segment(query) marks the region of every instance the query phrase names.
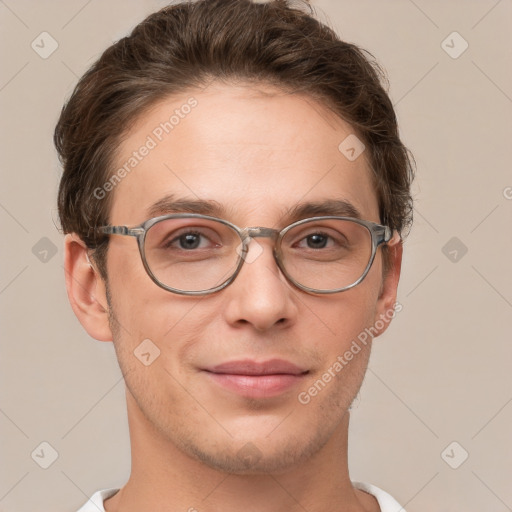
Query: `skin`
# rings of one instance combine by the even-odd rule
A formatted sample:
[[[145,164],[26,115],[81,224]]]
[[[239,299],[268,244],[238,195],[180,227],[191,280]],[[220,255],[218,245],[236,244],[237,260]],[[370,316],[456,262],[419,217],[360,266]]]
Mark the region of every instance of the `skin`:
[[[132,454],[132,471],[129,481],[115,496],[105,501],[106,511],[166,510],[233,511],[272,511],[379,511],[375,498],[351,486],[347,464],[348,410],[361,385],[370,353],[369,343],[306,406],[298,402],[297,394],[309,388],[348,349],[357,335],[391,309],[395,301],[402,254],[401,242],[390,247],[390,271],[383,277],[381,249],[364,282],[345,292],[329,295],[313,295],[297,289],[281,274],[273,258],[271,239],[257,239],[261,251],[251,263],[246,263],[233,284],[210,296],[193,297],[174,294],[157,287],[145,273],[134,237],[112,236],[107,258],[109,302],[104,281],[86,259],[86,249],[76,234],[69,234],[65,242],[66,283],[70,302],[78,319],[95,340],[113,341],[125,381]],[[337,149],[341,141],[353,131],[349,125],[309,97],[287,94],[265,85],[231,85],[214,83],[204,90],[190,91],[162,101],[139,119],[121,143],[117,157],[120,166],[150,133],[193,94],[199,104],[114,188],[110,224],[136,226],[149,218],[148,208],[168,193],[188,198],[215,200],[226,209],[225,218],[239,226],[284,227],[283,213],[300,202],[342,198],[357,207],[363,219],[379,222],[378,205],[364,153],[352,163]],[[285,359],[309,371],[300,384],[272,398],[249,398],[221,388],[200,368],[238,359],[267,360],[273,358]],[[160,355],[149,367],[142,364],[132,352],[147,337],[159,348]],[[240,449],[258,454],[245,463],[239,455]],[[251,241],[251,251],[259,248]]]

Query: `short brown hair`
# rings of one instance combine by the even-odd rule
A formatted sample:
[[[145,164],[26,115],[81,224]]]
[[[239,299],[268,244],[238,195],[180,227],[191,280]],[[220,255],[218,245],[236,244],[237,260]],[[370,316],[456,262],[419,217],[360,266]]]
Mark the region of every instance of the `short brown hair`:
[[[247,0],[199,0],[171,5],[145,18],[130,34],[109,47],[79,81],[68,102],[63,108],[55,130],[54,140],[63,168],[58,197],[58,209],[63,232],[76,232],[90,249],[96,249],[93,255],[102,275],[106,280],[106,254],[108,238],[98,236],[94,228],[108,223],[112,194],[98,200],[93,192],[108,180],[121,137],[147,109],[167,96],[193,88],[206,86],[212,79],[231,83],[237,81],[267,83],[288,92],[304,93],[324,104],[352,126],[365,145],[377,195],[381,222],[402,233],[412,223],[412,203],[410,188],[414,173],[412,155],[400,140],[393,106],[383,86],[388,84],[383,72],[370,53],[340,39],[332,29],[315,18],[313,8],[303,1],[304,9],[291,7],[286,0],[275,0],[264,3]]]

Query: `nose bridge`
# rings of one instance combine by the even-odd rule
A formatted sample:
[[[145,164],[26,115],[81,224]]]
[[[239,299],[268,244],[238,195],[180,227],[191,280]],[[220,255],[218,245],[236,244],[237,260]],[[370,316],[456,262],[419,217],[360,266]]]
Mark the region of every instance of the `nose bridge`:
[[[259,255],[263,253],[263,248],[256,242],[256,247],[253,247],[253,252],[251,257],[249,246],[252,238],[269,238],[272,243],[272,256],[279,268],[280,266],[279,250],[276,246],[276,242],[280,234],[279,230],[271,228],[256,226],[258,227],[247,227],[240,230],[240,233],[243,240],[244,254],[242,257],[245,263],[251,263],[257,259]]]

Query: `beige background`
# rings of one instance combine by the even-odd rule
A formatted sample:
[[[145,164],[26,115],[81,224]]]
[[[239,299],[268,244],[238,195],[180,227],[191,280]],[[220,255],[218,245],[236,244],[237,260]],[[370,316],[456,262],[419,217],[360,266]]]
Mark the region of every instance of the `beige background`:
[[[386,489],[411,512],[444,511],[512,511],[512,407],[510,322],[512,310],[512,184],[511,159],[512,65],[512,2],[508,0],[395,0],[381,1],[316,0],[317,4],[344,38],[370,50],[387,70],[404,140],[417,157],[416,223],[407,242],[399,299],[404,308],[386,334],[376,342],[367,377],[352,414],[350,461],[352,479],[370,482]],[[0,102],[2,112],[0,218],[3,241],[0,274],[0,297],[2,340],[0,418],[2,441],[0,480],[0,511],[75,511],[96,489],[122,485],[129,473],[129,446],[122,381],[111,344],[90,340],[75,318],[65,296],[62,262],[62,238],[56,229],[55,198],[60,171],[52,143],[52,132],[60,110],[78,78],[110,43],[121,37],[148,13],[164,5],[164,1],[86,0],[0,1],[1,51]],[[59,43],[56,52],[43,60],[30,45],[45,30]],[[49,469],[42,469],[30,455],[45,440],[59,455]],[[450,57],[441,44],[455,30],[470,46],[457,58]],[[452,36],[446,41],[452,53],[461,50],[463,41]],[[456,469],[451,468],[462,462],[465,449],[470,457]]]

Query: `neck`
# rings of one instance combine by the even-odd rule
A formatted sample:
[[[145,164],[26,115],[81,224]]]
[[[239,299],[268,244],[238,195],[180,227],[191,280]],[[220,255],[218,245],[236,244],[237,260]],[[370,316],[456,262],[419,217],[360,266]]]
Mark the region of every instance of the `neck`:
[[[269,510],[270,502],[272,511],[301,512],[325,512],[335,510],[341,512],[371,512],[380,510],[374,497],[353,488],[349,478],[347,456],[349,413],[346,414],[329,440],[320,450],[301,465],[280,473],[240,475],[226,473],[210,467],[180,450],[152,426],[138,408],[131,394],[127,390],[127,399],[132,455],[132,470],[128,482],[116,495],[105,501],[105,512],[133,512],[143,510],[159,510],[167,512],[187,511],[192,512],[237,512],[242,509],[253,510]]]

